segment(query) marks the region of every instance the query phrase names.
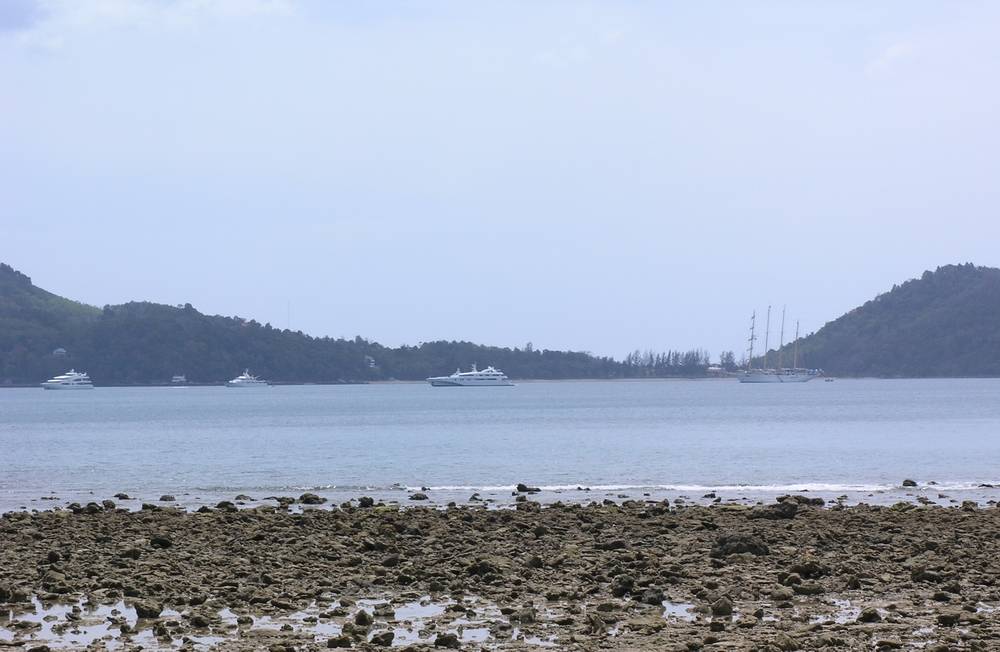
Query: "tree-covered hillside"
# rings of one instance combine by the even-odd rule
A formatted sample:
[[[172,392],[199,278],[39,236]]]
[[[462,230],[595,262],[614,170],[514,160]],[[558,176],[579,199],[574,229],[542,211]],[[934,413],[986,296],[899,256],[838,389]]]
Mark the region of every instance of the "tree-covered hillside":
[[[29,277],[0,264],[0,384],[34,384],[72,367],[87,371],[97,384],[140,384],[168,382],[173,374],[185,374],[190,382],[213,383],[231,379],[245,368],[262,377],[275,382],[359,382],[390,379],[415,380],[467,368],[474,363],[498,366],[513,378],[536,379],[695,376],[705,375],[709,355],[702,351],[632,354],[623,362],[586,353],[484,346],[465,342],[434,342],[391,348],[362,339],[318,338],[241,318],[204,315],[189,305],[178,307],[142,302],[96,308],[64,299],[33,286]]]
[[[900,285],[829,323],[815,333],[799,341],[800,365],[822,369],[831,375],[912,377],[1000,376],[1000,269],[965,264],[944,266]],[[785,359],[790,361],[793,343],[785,346]]]
[[[54,370],[58,370],[63,364],[52,359],[51,352],[58,347],[76,350],[84,348],[90,328],[100,317],[100,309],[65,299],[34,286],[29,277],[0,262],[0,383],[4,379],[49,377]]]

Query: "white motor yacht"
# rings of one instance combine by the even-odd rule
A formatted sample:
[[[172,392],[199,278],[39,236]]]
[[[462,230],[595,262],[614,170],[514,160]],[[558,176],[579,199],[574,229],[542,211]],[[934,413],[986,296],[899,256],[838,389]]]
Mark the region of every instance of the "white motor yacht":
[[[226,387],[236,388],[257,387],[264,387],[269,386],[269,383],[265,380],[260,379],[249,373],[249,369],[245,369],[245,371],[239,376],[227,382]]]
[[[83,372],[76,372],[72,369],[65,373],[54,377],[42,383],[41,387],[48,390],[87,389],[93,389],[94,387],[87,373]]]
[[[426,379],[434,387],[456,386],[513,386],[513,384],[505,374],[491,365],[480,372],[474,364],[470,371],[462,372],[459,368],[450,376],[431,377]]]

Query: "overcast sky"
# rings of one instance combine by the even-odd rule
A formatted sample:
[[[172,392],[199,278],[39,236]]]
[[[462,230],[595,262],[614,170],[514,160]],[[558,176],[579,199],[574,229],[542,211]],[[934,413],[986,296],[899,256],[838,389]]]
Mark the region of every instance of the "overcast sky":
[[[392,345],[439,339],[583,350],[619,356],[634,348],[743,349],[750,310],[784,304],[807,332],[926,268],[959,261],[1000,266],[1000,2],[445,2],[339,2],[316,0],[1,0],[0,5],[0,259],[25,272],[41,287],[96,305],[136,300],[192,304],[204,312],[257,318],[292,328],[316,335],[364,336]]]

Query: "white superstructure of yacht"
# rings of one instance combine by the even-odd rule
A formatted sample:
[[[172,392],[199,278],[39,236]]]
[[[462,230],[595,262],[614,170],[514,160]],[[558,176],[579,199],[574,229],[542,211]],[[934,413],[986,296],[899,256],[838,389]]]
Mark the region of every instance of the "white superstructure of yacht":
[[[457,369],[452,375],[427,378],[427,382],[436,387],[455,386],[514,386],[508,377],[499,370],[492,366],[480,371],[473,364],[471,370],[466,372]]]
[[[54,377],[40,384],[44,389],[57,390],[80,389],[93,389],[94,387],[87,373],[83,372],[77,372],[73,369],[65,373]]]
[[[757,369],[747,370],[741,373],[738,377],[741,383],[799,383],[806,382],[819,376],[819,371],[811,369],[784,368],[782,369]]]
[[[265,387],[270,384],[265,380],[260,379],[249,373],[249,369],[245,369],[245,371],[239,376],[227,382],[226,387],[238,388],[255,387]]]
[[[771,306],[768,306],[765,336],[765,349],[763,367],[758,369],[752,367],[753,357],[753,346],[756,339],[755,332],[756,313],[754,312],[751,319],[748,360],[746,369],[738,375],[739,382],[756,384],[771,383],[803,383],[818,377],[821,372],[816,369],[810,369],[798,368],[798,347],[799,335],[797,322],[796,330],[793,367],[783,367],[781,360],[783,349],[783,341],[785,317],[785,308],[782,312],[781,334],[778,355],[779,360],[777,368],[768,368],[768,355],[767,344],[769,331]]]

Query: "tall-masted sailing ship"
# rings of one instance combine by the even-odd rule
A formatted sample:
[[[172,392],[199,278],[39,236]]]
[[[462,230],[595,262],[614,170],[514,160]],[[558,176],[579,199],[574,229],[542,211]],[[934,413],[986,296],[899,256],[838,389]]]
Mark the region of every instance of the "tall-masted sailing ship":
[[[803,383],[820,376],[820,371],[815,369],[798,368],[799,325],[796,321],[796,331],[794,345],[793,367],[783,367],[783,343],[785,319],[785,308],[783,306],[777,366],[772,368],[768,366],[768,343],[770,323],[771,306],[768,306],[765,333],[764,353],[761,368],[753,368],[753,351],[756,338],[755,332],[756,310],[751,317],[751,322],[747,363],[746,369],[738,375],[739,383]]]

